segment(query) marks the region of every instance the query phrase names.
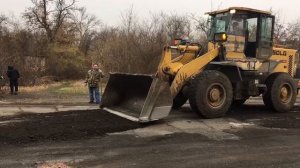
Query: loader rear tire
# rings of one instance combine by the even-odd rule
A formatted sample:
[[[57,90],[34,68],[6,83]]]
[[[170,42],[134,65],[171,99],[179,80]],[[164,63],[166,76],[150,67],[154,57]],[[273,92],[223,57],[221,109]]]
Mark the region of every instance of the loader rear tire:
[[[233,95],[232,89],[232,85],[230,81],[227,76],[222,73],[218,71],[213,70],[209,70],[201,73],[194,79],[191,82],[189,93],[189,100],[192,110],[196,112],[205,118],[214,118],[223,117],[229,109],[232,103]]]
[[[263,95],[263,99],[265,106],[275,111],[276,112],[281,112],[281,113],[290,111],[293,107],[296,101],[297,93],[297,88],[295,83],[293,79],[290,75],[284,73],[280,73],[278,74],[274,74],[269,77],[266,82],[267,88],[267,92]]]
[[[179,92],[177,96],[173,99],[173,104],[172,109],[178,109],[180,108],[187,102],[188,98],[186,98],[186,96],[181,92]]]

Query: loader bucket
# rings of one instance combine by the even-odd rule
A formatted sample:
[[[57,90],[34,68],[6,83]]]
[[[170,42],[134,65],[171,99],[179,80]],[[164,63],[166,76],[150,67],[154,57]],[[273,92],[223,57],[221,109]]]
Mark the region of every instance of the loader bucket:
[[[172,99],[168,83],[161,80],[150,75],[130,74],[125,74],[115,73],[111,74],[107,85],[103,95],[102,101],[100,107],[106,111],[127,119],[138,122],[148,122],[158,120],[168,116],[171,109],[172,103]]]

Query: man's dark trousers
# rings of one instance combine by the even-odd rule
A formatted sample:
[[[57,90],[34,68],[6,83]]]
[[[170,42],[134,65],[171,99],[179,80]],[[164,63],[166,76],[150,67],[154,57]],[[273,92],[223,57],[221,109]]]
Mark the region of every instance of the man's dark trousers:
[[[99,87],[89,87],[89,91],[90,101],[91,103],[95,101],[96,104],[99,104],[101,100],[101,97],[99,96],[101,96],[99,91]]]
[[[18,80],[17,79],[15,80],[11,79],[10,82],[10,88],[11,94],[19,92],[18,91]]]

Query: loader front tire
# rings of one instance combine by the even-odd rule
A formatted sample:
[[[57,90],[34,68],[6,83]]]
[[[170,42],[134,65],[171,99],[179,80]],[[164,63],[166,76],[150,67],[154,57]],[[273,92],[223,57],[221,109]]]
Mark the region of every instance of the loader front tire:
[[[295,83],[291,76],[287,74],[283,73],[278,73],[280,74],[274,74],[269,77],[266,82],[267,90],[267,92],[263,95],[263,99],[265,106],[277,112],[281,112],[281,113],[290,111],[293,107],[296,101],[297,93],[297,88]]]
[[[178,109],[180,108],[187,102],[188,98],[186,98],[186,96],[181,92],[179,92],[177,96],[173,99],[173,104],[172,109]]]
[[[205,118],[216,118],[223,117],[229,109],[232,103],[233,94],[232,89],[232,85],[230,81],[227,76],[222,73],[218,71],[213,70],[209,70],[201,73],[191,81],[189,93],[189,100],[192,110],[196,112]]]

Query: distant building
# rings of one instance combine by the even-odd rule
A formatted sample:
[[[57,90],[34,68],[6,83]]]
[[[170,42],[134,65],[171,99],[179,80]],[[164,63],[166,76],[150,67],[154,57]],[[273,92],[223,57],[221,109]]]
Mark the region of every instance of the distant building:
[[[45,70],[46,62],[46,57],[44,56],[25,56],[25,67],[27,67],[34,71],[43,71]]]

